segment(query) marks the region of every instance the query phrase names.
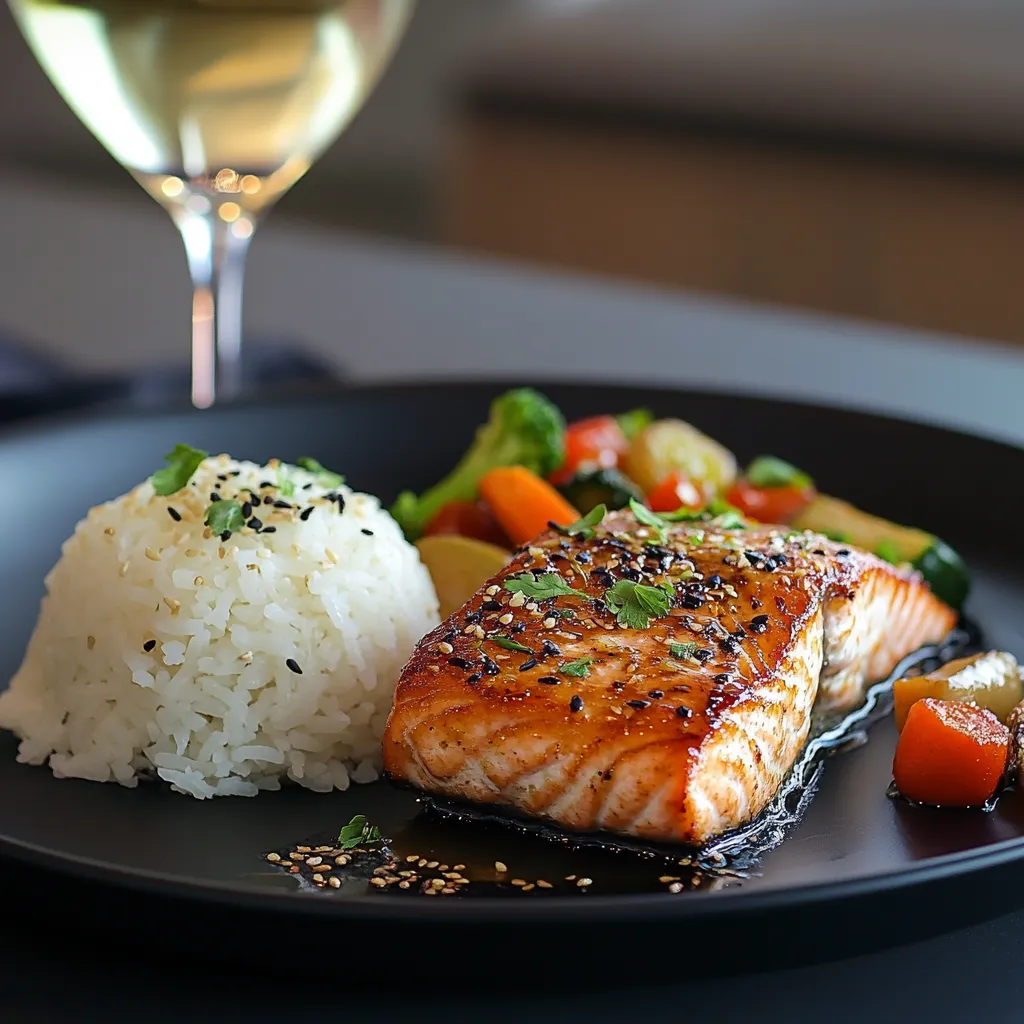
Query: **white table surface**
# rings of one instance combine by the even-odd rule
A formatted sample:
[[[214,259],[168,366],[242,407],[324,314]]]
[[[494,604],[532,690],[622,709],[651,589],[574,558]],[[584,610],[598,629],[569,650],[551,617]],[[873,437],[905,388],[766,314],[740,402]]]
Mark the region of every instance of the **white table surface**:
[[[813,315],[807,315],[545,272],[428,249],[312,231],[272,217],[258,232],[251,251],[246,307],[249,336],[292,340],[344,367],[353,380],[541,377],[693,385],[824,401],[960,427],[1024,444],[1024,415],[1017,410],[1024,387],[1024,350]],[[101,370],[185,360],[191,300],[180,240],[165,214],[129,181],[122,196],[55,191],[44,182],[0,179],[0,333],[27,339],[84,369]]]

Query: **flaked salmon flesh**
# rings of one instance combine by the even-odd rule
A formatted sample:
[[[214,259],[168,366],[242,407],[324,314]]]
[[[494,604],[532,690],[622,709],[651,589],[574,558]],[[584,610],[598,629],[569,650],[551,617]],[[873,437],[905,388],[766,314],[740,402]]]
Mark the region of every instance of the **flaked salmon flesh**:
[[[956,613],[934,596],[917,574],[815,534],[772,527],[725,529],[714,522],[674,523],[663,535],[626,512],[609,514],[590,538],[546,534],[520,553],[463,607],[421,641],[401,676],[383,740],[387,775],[448,798],[501,805],[570,830],[604,830],[641,839],[698,845],[755,817],[772,799],[807,741],[813,707],[839,712],[859,706],[869,685],[887,676],[901,659],[924,644],[942,639],[956,622]],[[546,598],[530,597],[537,588],[573,591]]]

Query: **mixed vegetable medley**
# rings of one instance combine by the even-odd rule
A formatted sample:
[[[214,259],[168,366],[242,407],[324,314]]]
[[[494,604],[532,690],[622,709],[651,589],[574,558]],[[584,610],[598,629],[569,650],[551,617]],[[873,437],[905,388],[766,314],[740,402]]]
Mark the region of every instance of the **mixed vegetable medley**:
[[[961,557],[938,537],[867,513],[839,499],[818,492],[811,476],[780,458],[762,454],[742,470],[730,450],[679,418],[658,419],[643,408],[566,423],[559,409],[535,390],[523,388],[507,392],[492,403],[489,417],[452,473],[421,495],[403,492],[391,510],[408,537],[416,542],[438,590],[443,616],[452,613],[512,557],[512,551],[555,525],[566,531],[587,529],[588,517],[629,506],[641,517],[643,512],[734,516],[736,526],[750,520],[812,531],[872,552],[890,563],[915,568],[943,601],[960,610],[969,590],[969,574]],[[893,687],[895,720],[900,733],[892,774],[899,793],[916,802],[954,807],[984,807],[1024,770],[1024,692],[1021,669],[1011,654],[992,651],[949,663],[937,672],[898,680]]]

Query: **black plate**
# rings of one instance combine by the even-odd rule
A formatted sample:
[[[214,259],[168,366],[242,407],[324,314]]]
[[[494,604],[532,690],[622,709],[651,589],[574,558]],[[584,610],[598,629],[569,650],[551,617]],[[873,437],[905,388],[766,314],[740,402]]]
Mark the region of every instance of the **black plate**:
[[[760,968],[893,943],[1012,909],[1024,901],[1024,803],[1011,794],[990,814],[919,809],[886,799],[895,731],[887,720],[873,728],[869,743],[829,760],[812,806],[784,844],[766,856],[758,876],[708,891],[636,893],[637,883],[665,871],[599,852],[571,853],[540,839],[412,823],[420,809],[413,795],[382,783],[325,796],[294,789],[249,800],[194,801],[154,785],[133,789],[53,778],[48,770],[15,764],[13,738],[0,736],[0,851],[16,859],[103,884],[75,888],[104,909],[98,923],[130,920],[145,928],[145,943],[173,942],[201,919],[244,942],[254,927],[271,936],[359,937],[341,960],[358,973],[380,963],[380,939],[390,940],[388,960],[415,974],[450,969],[454,945],[464,979],[539,938],[571,952],[575,972],[600,975],[609,943],[650,941],[660,928],[668,939],[696,926],[708,957],[679,956],[672,972],[750,969],[750,956],[713,956],[710,950],[743,947]],[[0,475],[9,489],[0,509],[4,589],[0,590],[0,679],[14,673],[33,624],[45,573],[86,508],[125,491],[152,471],[177,440],[258,460],[314,453],[326,464],[345,470],[351,485],[391,499],[401,487],[423,488],[453,465],[501,386],[465,385],[358,390],[250,404],[211,411],[76,420],[6,435],[0,442]],[[843,411],[759,399],[618,388],[556,386],[545,389],[571,417],[647,404],[656,414],[684,416],[726,443],[744,460],[767,449],[812,471],[821,487],[880,513],[933,530],[962,551],[975,573],[969,610],[992,644],[1023,654],[1024,592],[1019,585],[1024,555],[1008,534],[1008,516],[1023,504],[1024,454],[1014,448],[928,427]],[[337,827],[360,812],[423,853],[454,862],[472,847],[481,859],[499,857],[526,878],[585,873],[595,878],[588,892],[566,883],[555,896],[416,898],[383,895],[373,889],[345,898],[333,891],[303,892],[261,858],[265,852]],[[393,944],[399,934],[416,956],[405,956]]]

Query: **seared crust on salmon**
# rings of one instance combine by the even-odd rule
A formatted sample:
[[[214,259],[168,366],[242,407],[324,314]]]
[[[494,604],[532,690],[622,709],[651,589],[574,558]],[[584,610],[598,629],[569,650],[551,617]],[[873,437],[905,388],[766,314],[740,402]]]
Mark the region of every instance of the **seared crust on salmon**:
[[[903,656],[949,632],[957,614],[936,598],[916,574],[816,535],[777,528],[727,529],[719,521],[675,523],[663,535],[624,512],[608,515],[589,539],[548,533],[521,552],[459,611],[422,640],[402,674],[384,736],[384,765],[388,775],[446,797],[503,805],[577,831],[602,829],[643,839],[698,844],[753,818],[770,802],[806,742],[814,704],[841,711],[862,703],[867,685],[887,675]]]

